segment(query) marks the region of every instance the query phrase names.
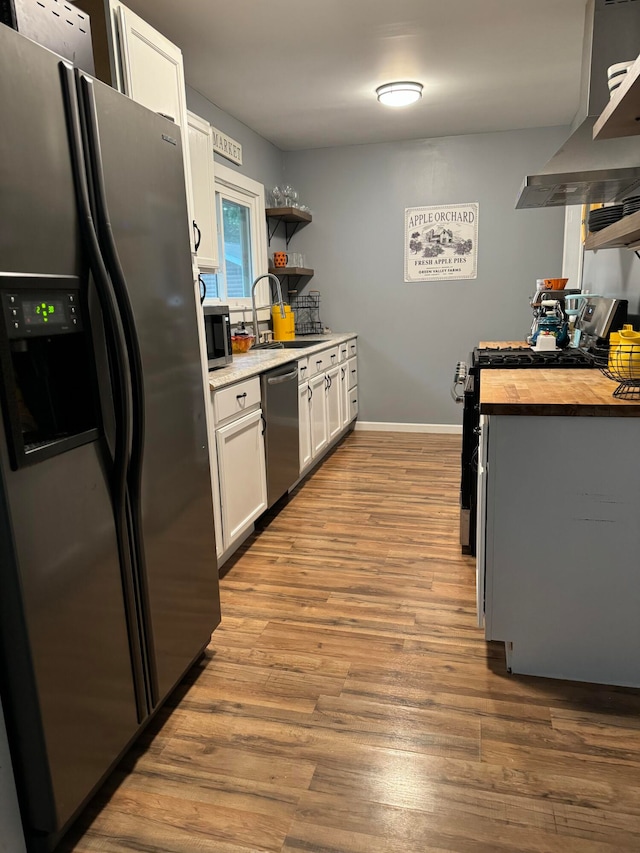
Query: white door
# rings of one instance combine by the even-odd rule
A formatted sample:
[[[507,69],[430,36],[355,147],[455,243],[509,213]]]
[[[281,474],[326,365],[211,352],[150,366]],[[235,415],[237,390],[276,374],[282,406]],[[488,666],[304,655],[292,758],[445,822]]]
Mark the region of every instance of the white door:
[[[299,446],[300,474],[305,469],[312,459],[311,442],[310,411],[311,397],[310,387],[308,383],[304,383],[299,386],[299,399],[298,403],[299,419]]]
[[[182,52],[179,48],[125,6],[119,5],[118,12],[121,59],[124,91],[129,97],[153,111],[168,117],[181,128],[186,193],[192,246],[194,252],[193,207],[189,154],[186,99]]]
[[[243,417],[216,431],[224,544],[226,551],[239,535],[267,508],[267,492],[262,411],[259,409]]]
[[[216,270],[218,266],[218,244],[216,222],[215,187],[213,148],[210,125],[198,116],[188,112],[188,133],[194,216],[196,227],[196,251],[198,268],[202,271]]]
[[[312,458],[315,458],[318,454],[328,443],[327,409],[326,396],[326,382],[324,373],[320,373],[312,378],[309,382],[309,388],[311,393],[310,408],[311,436],[311,446]]]
[[[340,431],[342,427],[341,404],[340,366],[338,365],[326,372],[326,389],[327,411],[328,440],[331,441]]]
[[[483,627],[484,623],[485,599],[486,551],[486,506],[487,484],[487,469],[488,461],[487,457],[488,443],[488,420],[486,416],[480,416],[480,435],[478,449],[477,504],[476,543],[476,588],[477,622],[478,627]]]

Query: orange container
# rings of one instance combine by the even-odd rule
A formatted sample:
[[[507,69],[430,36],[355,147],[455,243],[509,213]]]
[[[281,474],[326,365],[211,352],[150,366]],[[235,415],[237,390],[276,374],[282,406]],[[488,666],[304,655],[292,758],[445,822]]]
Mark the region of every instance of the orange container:
[[[568,278],[553,278],[551,279],[544,279],[544,284],[547,289],[559,290],[563,290],[568,281]]]

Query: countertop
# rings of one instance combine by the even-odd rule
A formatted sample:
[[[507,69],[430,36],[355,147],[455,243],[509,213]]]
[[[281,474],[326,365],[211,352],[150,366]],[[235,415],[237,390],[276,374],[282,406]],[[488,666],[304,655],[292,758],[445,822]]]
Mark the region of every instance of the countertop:
[[[565,416],[616,417],[640,417],[640,399],[634,400],[619,399],[612,396],[618,384],[606,378],[598,369],[493,369],[483,371],[480,395],[480,413],[490,415]]]
[[[226,367],[215,370],[209,372],[209,385],[212,390],[219,389],[243,379],[258,375],[263,372],[287,363],[296,361],[301,358],[358,337],[356,332],[348,333],[335,333],[319,336],[304,336],[301,340],[310,342],[315,341],[314,345],[302,348],[251,350],[247,353],[234,355],[232,364]]]
[[[528,346],[527,342],[523,340],[517,341],[480,341],[478,345],[480,349],[484,348],[493,349],[502,349],[519,348]]]

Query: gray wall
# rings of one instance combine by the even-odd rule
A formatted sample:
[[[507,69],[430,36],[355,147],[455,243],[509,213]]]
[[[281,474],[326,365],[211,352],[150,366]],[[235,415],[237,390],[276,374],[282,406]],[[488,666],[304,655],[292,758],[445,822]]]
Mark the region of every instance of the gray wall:
[[[264,184],[267,191],[282,182],[284,165],[283,152],[247,126],[216,106],[195,90],[187,85],[186,90],[188,109],[200,116],[221,132],[225,133],[243,145],[243,165],[240,167],[215,153],[214,160],[255,180]]]
[[[479,340],[524,339],[531,325],[529,298],[537,278],[561,275],[564,210],[516,211],[513,206],[524,175],[541,167],[567,137],[565,127],[528,130],[285,153],[285,178],[299,190],[302,201],[312,208],[314,221],[296,234],[289,248],[307,253],[306,263],[316,271],[306,288],[321,291],[321,320],[336,331],[356,331],[359,335],[359,380],[360,418],[366,421],[416,423],[460,423],[462,411],[450,399],[449,390],[456,362],[465,358]],[[405,207],[458,202],[479,202],[478,279],[467,281],[403,283],[403,228]]]
[[[597,252],[589,251],[584,252],[582,283],[583,289],[602,295],[623,298],[629,300],[629,311],[636,314],[640,312],[640,260],[632,250],[601,250]]]

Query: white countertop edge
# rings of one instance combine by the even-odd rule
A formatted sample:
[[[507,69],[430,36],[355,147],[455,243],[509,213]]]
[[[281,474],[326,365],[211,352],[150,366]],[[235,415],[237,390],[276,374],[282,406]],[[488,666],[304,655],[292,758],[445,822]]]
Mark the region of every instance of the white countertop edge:
[[[316,345],[297,349],[277,349],[251,350],[245,354],[235,354],[231,365],[214,370],[209,372],[209,386],[211,390],[217,390],[241,380],[255,376],[265,371],[307,356],[358,337],[357,333],[335,333],[323,335]],[[314,340],[315,336],[306,336],[301,339],[310,341]]]

